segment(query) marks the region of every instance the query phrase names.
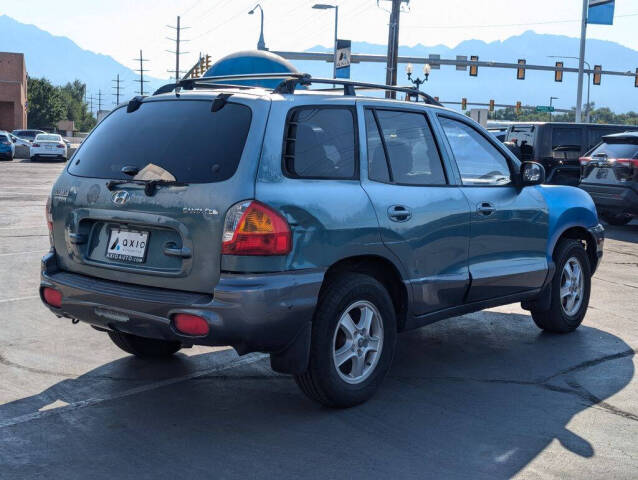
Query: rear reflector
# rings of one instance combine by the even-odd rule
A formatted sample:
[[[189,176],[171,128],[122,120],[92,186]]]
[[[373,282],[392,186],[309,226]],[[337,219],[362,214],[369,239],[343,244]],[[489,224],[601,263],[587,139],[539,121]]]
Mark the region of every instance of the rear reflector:
[[[43,297],[45,302],[49,305],[56,308],[61,308],[62,296],[61,292],[49,287],[45,287],[43,290]]]
[[[195,315],[180,313],[173,316],[173,323],[176,330],[183,334],[191,336],[204,336],[209,334],[209,327],[207,321],[203,318]]]

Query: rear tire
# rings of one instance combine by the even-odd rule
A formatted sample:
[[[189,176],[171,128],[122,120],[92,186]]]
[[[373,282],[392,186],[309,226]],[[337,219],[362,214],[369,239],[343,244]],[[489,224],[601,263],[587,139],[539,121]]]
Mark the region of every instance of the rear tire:
[[[574,331],[582,322],[587,310],[590,295],[591,281],[591,271],[588,256],[581,242],[573,239],[563,239],[557,244],[553,256],[557,268],[551,283],[551,299],[550,308],[546,310],[540,310],[532,308],[531,312],[533,320],[540,329],[555,333],[566,333]]]
[[[116,346],[128,353],[143,358],[154,358],[169,357],[181,349],[181,343],[156,339],[146,338],[121,332],[111,331],[107,331],[108,335]]]
[[[321,294],[313,321],[309,363],[307,371],[295,377],[295,381],[305,395],[326,406],[336,408],[346,408],[362,403],[371,397],[379,387],[391,365],[394,354],[397,334],[396,316],[391,298],[384,286],[372,277],[356,273],[345,273],[330,282]]]
[[[618,226],[622,226],[627,224],[632,221],[632,216],[628,214],[620,213],[610,214],[612,213],[605,213],[601,215],[605,222],[611,225]]]

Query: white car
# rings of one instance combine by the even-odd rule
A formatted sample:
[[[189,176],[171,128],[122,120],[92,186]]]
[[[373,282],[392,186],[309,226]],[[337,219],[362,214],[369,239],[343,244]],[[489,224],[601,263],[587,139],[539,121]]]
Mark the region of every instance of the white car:
[[[65,160],[67,159],[67,147],[60,134],[45,134],[38,134],[30,147],[30,158],[32,161],[47,158]]]

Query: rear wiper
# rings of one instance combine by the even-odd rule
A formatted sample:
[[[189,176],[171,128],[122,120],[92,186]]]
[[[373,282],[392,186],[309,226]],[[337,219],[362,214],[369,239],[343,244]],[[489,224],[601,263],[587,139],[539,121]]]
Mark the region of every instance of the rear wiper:
[[[155,194],[157,186],[188,186],[188,183],[175,181],[176,180],[143,180],[126,179],[122,180],[110,180],[106,183],[107,189],[111,190],[118,185],[130,183],[144,185],[144,191],[147,196],[152,196]]]

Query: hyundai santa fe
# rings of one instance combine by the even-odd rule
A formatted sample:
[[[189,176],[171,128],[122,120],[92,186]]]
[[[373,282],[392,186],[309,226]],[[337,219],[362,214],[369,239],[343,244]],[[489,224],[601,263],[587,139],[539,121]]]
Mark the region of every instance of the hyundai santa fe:
[[[592,276],[602,255],[603,235],[591,197],[579,188],[543,184],[544,168],[536,162],[521,162],[478,124],[415,90],[393,87],[411,101],[356,96],[357,82],[314,78],[301,74],[284,74],[276,89],[233,85],[233,77],[183,81],[163,88],[150,97],[137,97],[112,111],[85,140],[53,186],[46,213],[52,249],[42,260],[40,296],[54,314],[92,325],[126,352],[142,357],[165,357],[192,345],[231,345],[238,353],[267,352],[274,371],[292,374],[304,394],[329,407],[348,407],[371,398],[391,366],[398,333],[446,318],[499,305],[521,301],[540,329],[564,334],[578,328],[587,310]],[[312,91],[313,84],[341,84],[344,93]]]

